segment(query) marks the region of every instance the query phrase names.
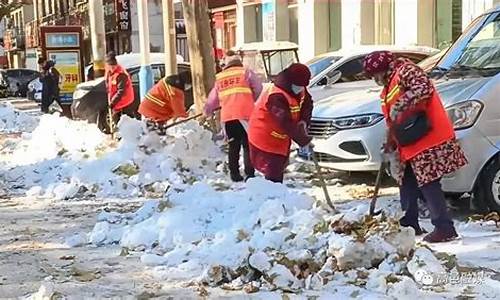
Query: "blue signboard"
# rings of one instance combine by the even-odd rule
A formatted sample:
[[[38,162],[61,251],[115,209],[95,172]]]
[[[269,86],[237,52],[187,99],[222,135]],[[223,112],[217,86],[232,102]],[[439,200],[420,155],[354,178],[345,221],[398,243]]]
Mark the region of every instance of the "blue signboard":
[[[46,36],[46,47],[49,48],[67,48],[80,47],[79,34],[77,33],[47,33]]]

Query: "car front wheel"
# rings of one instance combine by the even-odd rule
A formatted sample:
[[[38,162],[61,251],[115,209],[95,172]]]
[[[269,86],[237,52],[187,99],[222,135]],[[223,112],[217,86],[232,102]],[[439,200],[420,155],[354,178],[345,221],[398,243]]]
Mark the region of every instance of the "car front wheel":
[[[477,188],[478,194],[479,207],[483,206],[491,211],[495,211],[500,212],[500,165],[499,156],[497,156],[484,168],[480,177]]]

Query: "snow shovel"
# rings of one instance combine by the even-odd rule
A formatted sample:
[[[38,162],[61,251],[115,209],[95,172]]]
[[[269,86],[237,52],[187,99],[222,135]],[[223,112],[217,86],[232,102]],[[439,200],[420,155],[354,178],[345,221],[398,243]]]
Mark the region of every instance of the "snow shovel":
[[[112,140],[116,139],[115,138],[115,125],[113,119],[113,112],[110,104],[108,99],[108,123],[111,136]]]
[[[319,164],[316,156],[314,150],[311,150],[310,156],[312,157],[313,163],[314,163],[317,175],[319,181],[325,196],[325,199],[328,205],[333,211],[333,212],[337,212],[332,202],[328,191],[327,186],[322,173],[321,168]]]
[[[370,216],[376,216],[380,214],[381,214],[381,210],[375,211],[376,203],[377,201],[380,188],[382,179],[382,175],[386,168],[386,163],[385,161],[381,163],[379,170],[377,174],[375,185],[374,193],[371,200],[370,204],[369,213]]]
[[[196,119],[203,116],[203,113],[200,113],[195,115],[179,121],[173,123],[166,126],[165,129],[166,129],[177,126],[178,125],[185,123],[191,120]],[[214,112],[218,111],[222,108],[218,107]]]

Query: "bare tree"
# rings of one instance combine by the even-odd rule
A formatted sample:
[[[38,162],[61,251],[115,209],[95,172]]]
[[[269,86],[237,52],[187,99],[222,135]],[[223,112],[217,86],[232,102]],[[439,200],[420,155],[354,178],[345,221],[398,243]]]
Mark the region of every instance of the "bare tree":
[[[191,70],[193,82],[193,93],[197,112],[200,113],[202,110],[208,94],[210,90],[213,86],[215,81],[215,65],[214,56],[212,55],[213,47],[207,0],[182,0],[183,10],[189,49]]]

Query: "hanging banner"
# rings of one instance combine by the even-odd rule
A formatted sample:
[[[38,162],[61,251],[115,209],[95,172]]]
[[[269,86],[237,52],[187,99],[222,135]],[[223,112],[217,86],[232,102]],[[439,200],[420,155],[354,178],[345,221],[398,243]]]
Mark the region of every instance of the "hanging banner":
[[[276,26],[275,28],[276,20],[276,9],[275,0],[262,0],[262,9],[263,41],[276,41]]]
[[[73,93],[76,89],[77,84],[81,82],[81,78],[80,76],[81,72],[80,67],[80,50],[70,50],[66,51],[62,50],[54,50],[52,51],[47,51],[48,57],[51,60],[55,62],[55,67],[61,75],[60,82],[60,99],[62,103],[68,102],[72,102]]]

